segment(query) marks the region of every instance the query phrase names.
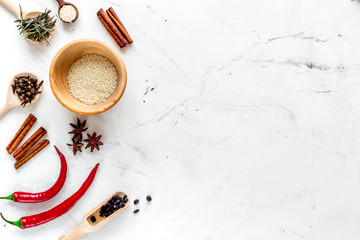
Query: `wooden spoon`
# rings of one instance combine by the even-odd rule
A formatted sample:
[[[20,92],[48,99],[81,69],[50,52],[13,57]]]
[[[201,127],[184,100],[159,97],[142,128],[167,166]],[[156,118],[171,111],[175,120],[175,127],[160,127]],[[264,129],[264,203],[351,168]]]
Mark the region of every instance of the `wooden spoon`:
[[[122,198],[125,194],[126,193],[119,191],[117,191],[106,199],[96,207],[83,217],[83,219],[81,223],[77,226],[60,237],[59,240],[75,240],[80,239],[80,237],[89,232],[91,232],[97,230],[103,226],[106,223],[112,219],[118,214],[127,208],[130,204],[130,199],[125,205],[125,207],[118,210],[109,216],[107,217],[100,217],[100,211],[101,207],[107,203],[112,197],[118,195]],[[96,221],[95,222],[91,221],[91,217],[95,217]]]
[[[15,6],[10,0],[0,0],[1,5],[2,4],[10,11],[15,15],[17,19],[19,19],[21,18],[20,14],[20,10],[19,6]],[[28,12],[22,11],[23,19],[33,18],[38,16],[38,15],[42,14],[42,12],[36,11]],[[50,40],[55,30],[55,24],[51,34],[49,36],[47,40]],[[26,39],[33,43],[42,44],[41,42],[38,42],[28,38]]]
[[[21,106],[21,102],[22,103],[17,95],[13,93],[12,86],[11,86],[16,78],[20,76],[31,76],[39,80],[41,79],[34,74],[29,72],[23,72],[14,76],[9,85],[7,98],[7,102],[2,106],[0,108],[0,118],[7,112],[11,109],[15,107]],[[41,94],[42,93],[40,93],[36,95],[34,99],[31,103],[32,104],[38,100]],[[43,88],[43,86],[41,86],[39,90],[40,91],[42,92]]]
[[[66,2],[63,0],[57,0],[58,4],[59,4],[58,11],[58,15],[62,22],[63,21],[65,23],[71,23],[76,21],[79,15],[79,13],[78,9],[74,4],[67,2]],[[70,5],[75,8],[76,12],[76,18],[75,16],[74,20],[70,21],[64,21],[60,16],[60,9],[64,6],[66,5]]]

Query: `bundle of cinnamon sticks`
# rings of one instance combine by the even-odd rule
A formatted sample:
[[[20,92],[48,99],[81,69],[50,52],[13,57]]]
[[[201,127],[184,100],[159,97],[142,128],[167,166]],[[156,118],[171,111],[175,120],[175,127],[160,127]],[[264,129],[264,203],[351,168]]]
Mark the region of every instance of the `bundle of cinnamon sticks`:
[[[128,42],[129,44],[133,43],[133,41],[126,29],[124,25],[121,21],[117,14],[115,12],[111,6],[106,12],[101,8],[97,13],[97,15],[100,20],[104,26],[113,38],[122,49]]]
[[[30,114],[24,122],[13,138],[9,144],[6,149],[11,156],[12,153],[14,158],[17,162],[13,166],[17,169],[28,161],[48,145],[49,141],[45,139],[39,143],[33,148],[32,148],[47,132],[42,126],[21,146],[16,150],[16,149],[20,144],[37,120],[37,119],[34,115]]]

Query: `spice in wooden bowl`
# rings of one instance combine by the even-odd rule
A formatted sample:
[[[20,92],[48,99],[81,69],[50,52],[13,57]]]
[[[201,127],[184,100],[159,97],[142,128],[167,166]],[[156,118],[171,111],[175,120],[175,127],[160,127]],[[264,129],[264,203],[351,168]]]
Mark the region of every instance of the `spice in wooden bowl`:
[[[70,92],[72,96],[81,102],[88,105],[94,105],[99,104],[107,100],[114,92],[117,86],[117,82],[118,78],[117,71],[115,67],[111,61],[107,58],[103,56],[96,54],[88,54],[83,56],[74,62],[70,68],[68,72],[67,81]]]
[[[60,8],[59,12],[59,16],[62,21],[67,23],[71,23],[75,21],[78,15],[77,9],[72,5],[70,4],[65,4]]]

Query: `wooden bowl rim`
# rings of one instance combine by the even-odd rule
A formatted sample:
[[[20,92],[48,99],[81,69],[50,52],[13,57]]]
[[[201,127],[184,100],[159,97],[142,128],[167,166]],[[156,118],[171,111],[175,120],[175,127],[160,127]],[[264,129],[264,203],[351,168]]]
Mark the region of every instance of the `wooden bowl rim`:
[[[123,95],[127,84],[127,74],[125,65],[120,55],[110,46],[104,42],[94,39],[78,39],[67,44],[60,49],[56,54],[53,59],[50,67],[49,78],[51,88],[53,93],[55,97],[63,106],[72,111],[79,114],[86,115],[93,115],[102,113],[108,110],[114,106],[120,99]],[[112,101],[107,104],[100,110],[97,109],[85,110],[78,109],[70,106],[61,100],[61,93],[54,90],[55,86],[55,80],[52,76],[55,70],[55,66],[62,53],[72,46],[76,44],[81,44],[84,43],[94,43],[99,45],[102,47],[107,49],[114,54],[118,61],[120,66],[120,71],[118,74],[119,77],[118,80],[119,87],[110,97]],[[94,105],[89,105],[83,104],[87,106],[95,107],[100,104]],[[124,74],[124,78],[120,80],[120,75]]]

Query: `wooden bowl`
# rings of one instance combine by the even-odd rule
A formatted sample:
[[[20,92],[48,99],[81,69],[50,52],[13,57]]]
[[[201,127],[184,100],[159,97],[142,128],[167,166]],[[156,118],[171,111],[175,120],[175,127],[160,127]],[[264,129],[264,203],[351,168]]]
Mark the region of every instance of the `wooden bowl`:
[[[81,39],[72,42],[66,45],[58,51],[51,64],[49,78],[52,91],[59,102],[68,109],[79,114],[90,115],[102,113],[115,105],[122,96],[125,90],[127,81],[127,75],[125,66],[121,57],[116,51],[105,43],[94,39]],[[93,105],[87,105],[74,98],[71,94],[67,82],[67,77],[69,69],[74,62],[81,57],[88,54],[96,54],[101,55],[109,59],[116,68],[118,76],[118,81],[117,86],[113,94],[105,101],[99,104]]]

